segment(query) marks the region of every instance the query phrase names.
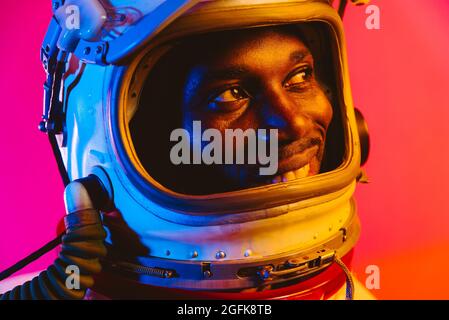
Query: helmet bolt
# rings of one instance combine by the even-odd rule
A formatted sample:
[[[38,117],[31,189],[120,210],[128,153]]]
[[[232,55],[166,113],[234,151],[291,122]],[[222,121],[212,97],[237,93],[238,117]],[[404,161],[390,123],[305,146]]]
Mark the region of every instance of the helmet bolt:
[[[216,259],[224,259],[226,257],[226,253],[223,251],[218,251],[216,254]]]

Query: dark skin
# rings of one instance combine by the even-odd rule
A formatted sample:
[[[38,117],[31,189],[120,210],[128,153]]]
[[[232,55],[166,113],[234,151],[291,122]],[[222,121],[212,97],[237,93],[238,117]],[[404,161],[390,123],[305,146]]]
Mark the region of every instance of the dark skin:
[[[301,39],[298,29],[287,27],[267,27],[262,28],[225,32],[192,38],[180,44],[166,55],[152,71],[144,89],[140,107],[130,126],[134,136],[134,143],[140,159],[152,176],[166,187],[181,193],[200,195],[238,190],[275,183],[285,182],[318,174],[322,168],[327,131],[334,115],[331,103],[316,75],[313,55]],[[277,129],[279,136],[279,161],[278,172],[271,176],[259,176],[259,165],[172,165],[169,155],[173,143],[168,143],[171,131],[181,127],[191,132],[192,121],[201,121],[203,130],[214,128],[220,130],[224,138],[225,129]],[[155,137],[149,148],[149,137]],[[326,145],[326,151],[336,153]]]
[[[220,130],[224,136],[224,129],[279,129],[279,166],[278,173],[271,177],[260,177],[250,166],[222,166],[223,173],[232,181],[236,181],[242,188],[268,183],[284,182],[319,173],[326,139],[326,133],[333,116],[332,106],[321,86],[315,78],[313,56],[303,42],[296,36],[273,29],[263,29],[243,32],[231,38],[224,38],[220,49],[207,54],[201,61],[192,65],[187,74],[182,103],[182,119],[183,127],[190,131],[193,120],[200,120],[204,128],[214,128]]]

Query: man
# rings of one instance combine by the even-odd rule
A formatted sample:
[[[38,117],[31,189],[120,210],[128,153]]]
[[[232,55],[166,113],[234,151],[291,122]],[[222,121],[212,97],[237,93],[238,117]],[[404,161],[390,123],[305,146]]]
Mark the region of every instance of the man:
[[[361,173],[360,164],[366,160],[359,135],[361,116],[353,109],[342,22],[330,1],[319,0],[131,1],[105,8],[98,0],[72,0],[54,4],[55,14],[42,48],[42,60],[48,73],[43,121],[40,128],[49,135],[66,187],[66,229],[59,259],[38,277],[2,297],[6,299],[82,299],[89,288],[90,298],[190,298],[305,299],[328,299],[347,286],[346,297],[353,298],[354,284],[348,268],[360,230],[353,194]],[[203,159],[208,146],[203,134],[210,129],[217,140],[229,130],[242,133],[257,132],[257,161],[231,161],[209,163]],[[190,156],[179,163],[176,154],[176,130],[185,130],[198,159],[189,164]],[[78,32],[67,28],[64,19],[69,5],[80,5],[85,18]],[[254,142],[245,136],[239,143],[225,146],[223,157],[231,153],[234,160],[242,149],[254,158]],[[272,152],[275,170],[262,175],[261,147]],[[80,288],[66,288],[67,270],[81,270]]]
[[[156,179],[168,187],[187,194],[201,194],[216,193],[290,181],[315,175],[321,172],[327,132],[333,118],[332,94],[315,72],[316,63],[321,74],[332,74],[315,61],[313,54],[301,38],[300,27],[282,26],[238,31],[230,31],[187,39],[170,53],[157,65],[147,81],[141,104],[130,125],[139,157]],[[223,138],[220,143],[225,144],[226,130],[277,130],[276,144],[280,149],[275,159],[278,163],[276,172],[270,175],[260,175],[260,165],[252,165],[248,163],[226,164],[224,160],[219,163],[196,165],[188,163],[174,165],[169,156],[173,145],[168,143],[172,131],[181,126],[192,136],[194,123],[200,121],[203,130],[211,128],[217,129]],[[329,164],[341,162],[341,152],[333,152],[322,170],[329,170]],[[233,150],[223,150],[235,154],[239,149],[246,149],[237,140]],[[332,144],[338,143],[338,132],[334,129]],[[158,141],[148,138],[155,137]]]

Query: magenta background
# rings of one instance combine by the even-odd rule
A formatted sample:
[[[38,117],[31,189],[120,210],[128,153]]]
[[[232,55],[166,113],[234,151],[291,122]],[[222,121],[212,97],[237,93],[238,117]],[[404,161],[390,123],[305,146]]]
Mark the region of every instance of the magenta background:
[[[364,7],[349,7],[345,21],[355,104],[364,112],[369,124],[373,147],[367,168],[372,184],[359,186],[357,194],[363,231],[354,262],[357,276],[363,282],[366,277],[364,270],[370,264],[379,265],[381,270],[381,289],[372,292],[379,298],[449,298],[448,252],[449,246],[449,150],[449,2],[445,0],[380,0],[372,2],[381,8],[381,30],[366,30]],[[57,224],[64,214],[63,189],[47,139],[36,130],[41,114],[42,88],[44,73],[39,62],[39,50],[50,16],[50,1],[23,0],[2,3],[3,14],[0,23],[1,48],[0,55],[0,92],[3,118],[0,130],[0,270],[4,269],[55,237]],[[55,259],[53,253],[23,270],[27,272],[43,269]]]

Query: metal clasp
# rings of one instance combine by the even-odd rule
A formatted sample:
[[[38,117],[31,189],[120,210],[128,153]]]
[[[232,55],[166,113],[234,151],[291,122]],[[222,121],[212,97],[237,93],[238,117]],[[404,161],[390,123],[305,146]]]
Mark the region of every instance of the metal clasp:
[[[300,257],[290,259],[283,264],[276,266],[272,265],[268,265],[260,267],[257,274],[262,281],[270,281],[276,278],[286,278],[308,273],[318,269],[333,262],[336,255],[336,251],[325,248],[321,249]]]

